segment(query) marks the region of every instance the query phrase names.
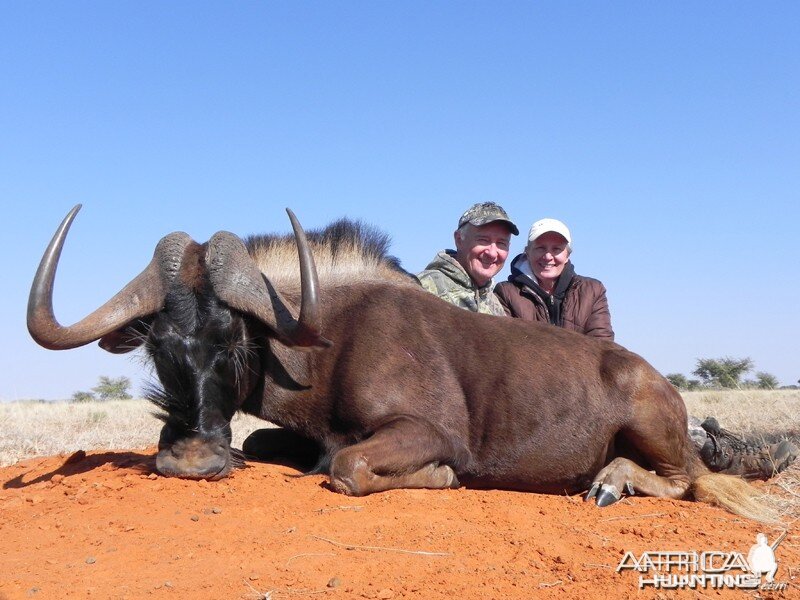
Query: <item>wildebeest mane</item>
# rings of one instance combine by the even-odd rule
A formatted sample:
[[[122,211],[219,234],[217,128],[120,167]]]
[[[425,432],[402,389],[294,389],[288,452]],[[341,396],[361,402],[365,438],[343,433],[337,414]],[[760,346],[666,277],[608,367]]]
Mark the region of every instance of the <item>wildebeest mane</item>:
[[[390,238],[388,234],[360,221],[342,218],[321,229],[311,230],[306,233],[314,258],[321,285],[328,286],[359,281],[377,280],[413,284],[415,278],[402,268],[399,260],[388,253]],[[299,266],[294,236],[290,234],[274,234],[270,235],[253,235],[243,239],[246,247],[260,269],[274,285],[280,288],[293,288],[299,285]]]

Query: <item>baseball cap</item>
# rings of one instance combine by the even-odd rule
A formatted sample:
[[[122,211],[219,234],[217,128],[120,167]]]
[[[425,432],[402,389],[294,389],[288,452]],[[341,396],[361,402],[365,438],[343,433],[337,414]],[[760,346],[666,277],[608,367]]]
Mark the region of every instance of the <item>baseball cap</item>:
[[[501,206],[493,202],[484,202],[475,204],[468,209],[461,217],[458,223],[458,228],[462,227],[464,224],[469,223],[475,226],[481,226],[492,222],[501,221],[508,225],[512,234],[519,235],[519,230],[515,224],[511,221],[506,212]]]
[[[554,232],[563,236],[570,245],[572,241],[570,232],[567,226],[562,222],[556,219],[549,218],[545,218],[535,222],[531,227],[528,236],[528,241],[533,241],[543,234],[549,232]]]

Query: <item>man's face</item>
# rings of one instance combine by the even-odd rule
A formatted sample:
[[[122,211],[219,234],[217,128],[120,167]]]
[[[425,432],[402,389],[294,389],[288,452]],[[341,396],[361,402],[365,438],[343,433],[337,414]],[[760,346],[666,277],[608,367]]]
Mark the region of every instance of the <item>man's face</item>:
[[[541,282],[554,281],[560,276],[569,258],[569,253],[567,241],[562,235],[555,232],[546,232],[527,245],[526,252],[530,266],[536,278]]]
[[[479,226],[468,224],[455,232],[456,258],[477,286],[482,286],[488,283],[503,267],[509,252],[511,233],[508,226],[501,222],[494,222]]]

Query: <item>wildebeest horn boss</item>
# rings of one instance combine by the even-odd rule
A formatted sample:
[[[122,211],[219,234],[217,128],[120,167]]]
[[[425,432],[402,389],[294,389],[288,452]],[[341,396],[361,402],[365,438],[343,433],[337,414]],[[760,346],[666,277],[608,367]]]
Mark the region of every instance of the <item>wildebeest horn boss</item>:
[[[449,305],[421,289],[387,252],[388,237],[358,223],[342,220],[307,236],[289,210],[295,236],[254,236],[245,240],[221,231],[201,246],[184,233],[171,233],[159,242],[149,266],[106,304],[72,326],[60,326],[52,310],[54,276],[67,231],[80,206],[66,216],[45,252],[33,282],[28,307],[28,327],[35,341],[49,349],[70,349],[97,340],[109,352],[126,352],[143,345],[154,365],[160,384],[149,396],[164,412],[156,466],[161,473],[177,477],[220,479],[239,462],[231,447],[230,421],[238,409],[280,426],[255,432],[245,441],[244,452],[257,458],[312,457],[315,472],[328,472],[333,490],[354,496],[396,488],[493,487],[562,494],[587,490],[601,507],[617,500],[626,492],[677,498],[692,496],[753,518],[767,518],[752,487],[738,478],[707,472],[688,437],[684,402],[674,388],[642,358],[611,342],[600,341],[556,327],[472,313]]]

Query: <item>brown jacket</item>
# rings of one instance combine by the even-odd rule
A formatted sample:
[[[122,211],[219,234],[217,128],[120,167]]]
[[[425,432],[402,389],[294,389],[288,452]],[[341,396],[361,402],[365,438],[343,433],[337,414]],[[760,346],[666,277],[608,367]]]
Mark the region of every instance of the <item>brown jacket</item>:
[[[558,321],[556,325],[594,337],[614,340],[605,286],[598,280],[574,274],[570,262],[561,277],[570,277],[569,281],[560,282],[556,289],[566,287]],[[507,281],[497,285],[495,291],[508,315],[526,320],[548,323],[552,321],[546,302],[536,290],[538,286],[535,281],[516,267],[525,259],[524,254],[516,257],[512,263],[512,272]]]

